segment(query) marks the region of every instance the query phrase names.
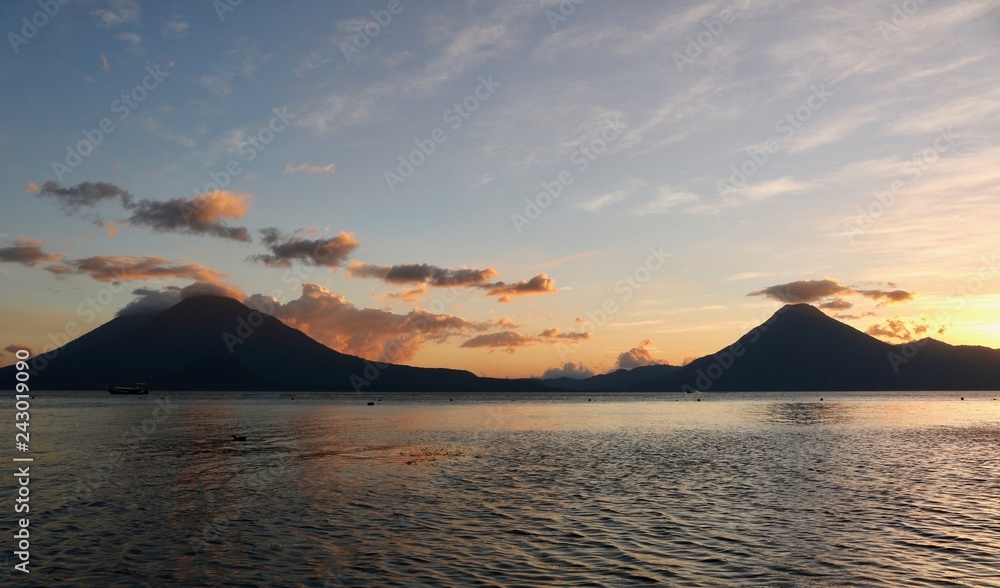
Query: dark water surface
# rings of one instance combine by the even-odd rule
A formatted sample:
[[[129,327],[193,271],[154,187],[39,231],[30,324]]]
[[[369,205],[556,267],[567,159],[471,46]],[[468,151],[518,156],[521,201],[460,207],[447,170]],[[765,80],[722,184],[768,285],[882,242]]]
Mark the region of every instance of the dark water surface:
[[[996,393],[844,394],[709,394],[609,395],[419,395],[366,396],[305,394],[154,393],[147,397],[115,397],[95,392],[40,393],[31,406],[31,574],[9,573],[17,559],[8,554],[0,585],[55,586],[1000,586],[1000,402]],[[14,550],[14,465],[9,460],[0,489],[8,499],[0,514],[6,555]],[[13,438],[13,401],[4,401],[4,419]]]

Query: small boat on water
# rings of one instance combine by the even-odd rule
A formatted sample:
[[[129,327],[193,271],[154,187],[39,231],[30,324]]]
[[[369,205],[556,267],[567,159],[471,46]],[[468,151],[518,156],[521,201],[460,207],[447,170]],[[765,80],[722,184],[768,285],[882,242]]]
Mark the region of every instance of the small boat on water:
[[[111,394],[124,395],[147,395],[149,392],[145,383],[138,383],[134,386],[109,386],[108,390]]]

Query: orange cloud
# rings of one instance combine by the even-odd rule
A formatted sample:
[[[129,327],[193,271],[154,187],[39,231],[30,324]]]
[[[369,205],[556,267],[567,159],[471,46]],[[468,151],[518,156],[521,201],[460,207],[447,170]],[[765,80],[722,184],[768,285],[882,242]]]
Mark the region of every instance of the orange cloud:
[[[515,283],[507,284],[503,282],[498,282],[490,284],[486,284],[481,287],[487,290],[487,296],[499,296],[499,302],[507,302],[522,295],[555,293],[557,290],[554,286],[554,280],[547,277],[547,274],[539,274],[527,281],[523,280]]]
[[[165,201],[141,200],[127,207],[134,211],[128,221],[132,225],[148,226],[155,231],[165,232],[172,231],[212,235],[235,240],[250,241],[249,232],[245,227],[225,225],[224,219],[236,220],[244,217],[251,207],[248,201],[249,195],[223,190],[217,190],[207,193],[203,193],[192,199],[176,198]]]
[[[269,296],[254,294],[245,303],[275,317],[289,325],[301,330],[334,350],[379,361],[392,362],[404,362],[409,360],[428,342],[443,342],[455,335],[489,329],[493,324],[469,321],[457,316],[438,314],[416,309],[406,314],[396,314],[385,310],[356,307],[344,297],[315,284],[304,284],[301,297],[284,304]]]
[[[166,259],[154,257],[114,256],[95,256],[86,258],[70,260],[49,266],[44,269],[56,275],[78,274],[86,274],[96,281],[111,282],[141,281],[159,279],[184,278],[204,282],[219,284],[228,274],[197,264],[182,264]]]
[[[29,182],[25,188],[25,192],[40,192],[42,187],[38,186],[35,182]]]
[[[418,299],[427,294],[429,290],[426,286],[421,285],[417,288],[397,293],[388,293],[384,296],[391,298],[401,300],[405,302],[410,302]]]
[[[909,341],[926,337],[932,331],[939,335],[945,334],[946,326],[940,325],[935,331],[926,318],[922,318],[918,320],[905,320],[898,317],[885,320],[884,323],[871,325],[865,332],[870,335],[885,340]]]
[[[102,225],[108,232],[109,237],[113,238],[117,235],[120,225],[121,224],[114,221],[106,221]]]
[[[44,242],[31,239],[23,235],[19,235],[12,245],[0,248],[0,262],[19,263],[30,267],[39,263],[43,263],[57,260],[62,258],[63,254],[48,254],[42,251],[41,247],[46,244]]]
[[[592,338],[592,333],[589,331],[582,331],[560,332],[559,329],[551,328],[543,331],[539,336],[544,339],[569,340],[584,341]]]
[[[638,346],[622,353],[618,357],[614,369],[630,369],[641,366],[661,364],[665,362],[654,358],[646,348],[651,344],[651,339],[645,339],[640,342]]]
[[[53,197],[67,214],[80,214],[84,208],[92,207],[102,202],[118,199],[123,209],[132,212],[126,222],[135,226],[146,226],[157,232],[176,232],[194,234],[206,234],[241,241],[250,241],[249,232],[245,227],[227,225],[224,221],[228,219],[240,219],[250,210],[249,195],[220,190],[201,194],[194,198],[175,198],[164,201],[156,201],[147,199],[137,200],[127,190],[109,182],[84,182],[74,186],[64,188],[57,182],[49,181],[41,186],[38,197]],[[95,213],[86,213],[85,218],[99,226],[105,227],[105,221]]]

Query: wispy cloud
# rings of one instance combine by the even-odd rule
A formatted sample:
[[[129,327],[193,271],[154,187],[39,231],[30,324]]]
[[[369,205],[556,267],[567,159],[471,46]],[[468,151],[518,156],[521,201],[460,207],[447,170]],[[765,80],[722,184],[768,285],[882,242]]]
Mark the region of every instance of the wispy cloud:
[[[133,23],[138,21],[140,13],[140,4],[134,0],[109,0],[103,3],[105,7],[95,9],[90,12],[93,16],[97,17],[99,25],[105,28],[109,28],[121,25]]]
[[[295,165],[290,163],[285,165],[284,172],[285,174],[294,173],[322,173],[331,174],[335,173],[335,164],[328,164],[323,166],[306,164],[306,163]]]

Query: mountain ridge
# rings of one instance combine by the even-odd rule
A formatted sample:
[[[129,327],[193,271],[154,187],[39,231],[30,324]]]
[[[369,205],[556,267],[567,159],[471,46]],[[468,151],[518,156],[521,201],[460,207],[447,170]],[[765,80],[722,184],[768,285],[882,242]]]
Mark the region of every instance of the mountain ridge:
[[[682,366],[651,365],[574,380],[563,378],[552,380],[484,378],[467,371],[445,368],[424,368],[376,362],[335,351],[274,317],[229,298],[198,295],[157,312],[119,316],[42,357],[32,359],[32,389],[101,389],[108,385],[143,381],[158,390],[333,391],[381,392],[386,391],[608,391],[641,392],[897,390],[1000,390],[1000,350],[977,346],[955,346],[930,338],[899,345],[888,344],[837,320],[808,304],[786,305],[730,345]],[[14,366],[0,368],[1,385],[14,387]]]

